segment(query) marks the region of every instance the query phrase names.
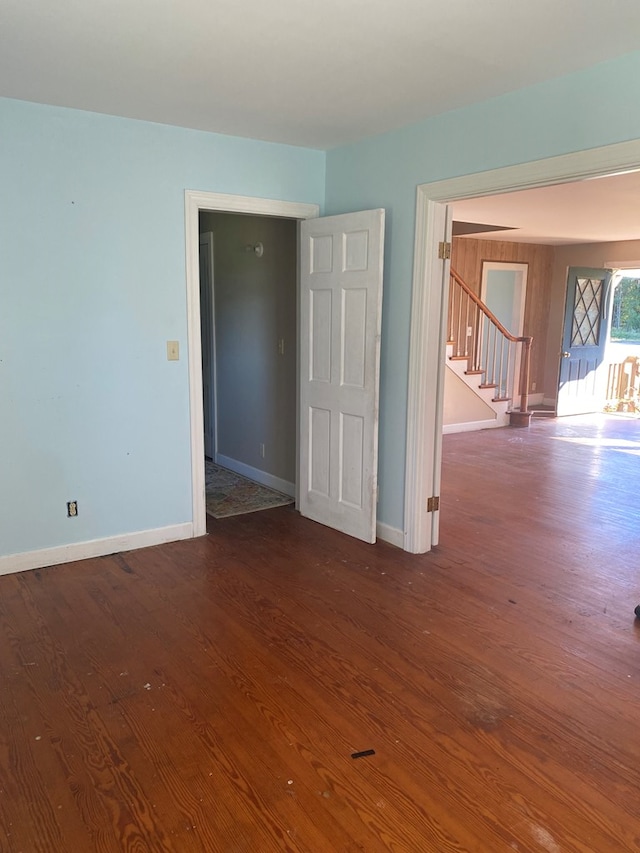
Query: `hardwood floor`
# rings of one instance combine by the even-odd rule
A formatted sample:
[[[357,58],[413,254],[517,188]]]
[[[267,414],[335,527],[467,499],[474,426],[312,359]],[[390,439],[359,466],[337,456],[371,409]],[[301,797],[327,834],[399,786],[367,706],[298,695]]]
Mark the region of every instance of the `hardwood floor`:
[[[505,429],[445,437],[442,544],[429,555],[414,557],[384,544],[368,546],[300,518],[290,507],[211,522],[209,537],[0,578],[0,850],[10,853],[197,851],[228,853],[284,851],[345,851],[609,853],[640,850],[640,628],[632,613],[640,598],[638,507],[640,422],[605,416],[534,421],[528,430]],[[350,754],[368,748],[376,754],[354,759]]]

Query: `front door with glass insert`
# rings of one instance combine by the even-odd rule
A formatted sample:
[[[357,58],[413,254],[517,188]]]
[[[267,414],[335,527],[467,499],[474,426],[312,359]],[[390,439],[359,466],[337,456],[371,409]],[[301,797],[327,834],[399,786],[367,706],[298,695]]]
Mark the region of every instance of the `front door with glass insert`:
[[[566,415],[586,413],[602,410],[604,402],[606,378],[605,374],[604,354],[608,332],[608,306],[610,299],[610,286],[612,271],[603,269],[569,268],[562,350],[560,364],[557,415]]]

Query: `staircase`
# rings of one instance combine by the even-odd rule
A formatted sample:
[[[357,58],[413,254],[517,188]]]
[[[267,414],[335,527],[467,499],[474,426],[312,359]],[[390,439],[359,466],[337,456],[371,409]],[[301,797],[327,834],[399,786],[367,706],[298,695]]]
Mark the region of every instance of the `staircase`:
[[[531,337],[512,335],[456,272],[450,269],[451,283],[449,294],[448,335],[446,356],[447,374],[445,378],[445,432],[449,432],[505,426],[528,426],[530,421],[528,409],[528,393]]]
[[[465,395],[458,384],[457,391],[455,379],[452,383],[452,376],[468,389],[466,403],[462,403],[467,415],[464,421],[457,423],[444,423],[444,433],[508,426],[510,418],[510,400],[496,398],[496,386],[483,384],[484,372],[469,369],[469,358],[455,355],[455,342],[449,341],[446,347],[446,366],[448,374],[445,378],[445,395],[450,398],[454,395],[464,401]],[[445,420],[450,419],[457,420],[453,415],[447,416],[447,400],[445,397]],[[471,401],[471,394],[476,399]]]

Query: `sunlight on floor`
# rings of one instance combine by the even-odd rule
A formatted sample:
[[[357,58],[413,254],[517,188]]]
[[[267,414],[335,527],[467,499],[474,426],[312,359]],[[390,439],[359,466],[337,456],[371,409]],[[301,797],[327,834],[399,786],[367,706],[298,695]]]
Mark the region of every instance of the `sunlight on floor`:
[[[634,441],[627,439],[591,437],[552,436],[554,440],[587,446],[595,448],[604,448],[635,455],[640,455],[640,440]]]

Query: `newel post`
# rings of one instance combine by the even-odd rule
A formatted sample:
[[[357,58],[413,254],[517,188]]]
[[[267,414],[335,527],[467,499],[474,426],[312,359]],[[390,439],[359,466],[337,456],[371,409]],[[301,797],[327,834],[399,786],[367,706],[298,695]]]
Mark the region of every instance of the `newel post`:
[[[521,391],[520,400],[520,411],[510,411],[510,425],[518,427],[529,427],[532,413],[528,411],[528,398],[530,374],[530,354],[533,337],[523,337],[521,339],[523,346],[520,374],[520,387]]]

